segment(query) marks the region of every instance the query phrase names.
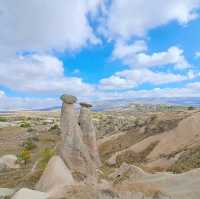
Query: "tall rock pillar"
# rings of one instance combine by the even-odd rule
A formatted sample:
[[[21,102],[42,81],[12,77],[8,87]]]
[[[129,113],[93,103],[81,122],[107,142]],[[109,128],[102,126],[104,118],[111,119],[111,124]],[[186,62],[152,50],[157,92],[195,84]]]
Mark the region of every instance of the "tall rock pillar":
[[[94,175],[95,171],[95,166],[90,156],[88,148],[84,143],[83,141],[82,134],[80,127],[78,124],[78,119],[75,111],[74,104],[77,100],[77,98],[73,96],[68,95],[64,95],[60,97],[63,102],[61,113],[61,117],[60,124],[62,135],[62,139],[60,152],[61,156],[67,165],[72,171],[80,173],[86,175],[84,176],[90,175]]]
[[[88,146],[90,155],[92,159],[95,163],[97,168],[101,165],[100,157],[99,155],[97,143],[96,136],[95,127],[94,127],[92,119],[91,114],[90,108],[93,106],[87,103],[80,103],[81,106],[79,118],[79,124],[81,128],[83,135],[83,142]]]

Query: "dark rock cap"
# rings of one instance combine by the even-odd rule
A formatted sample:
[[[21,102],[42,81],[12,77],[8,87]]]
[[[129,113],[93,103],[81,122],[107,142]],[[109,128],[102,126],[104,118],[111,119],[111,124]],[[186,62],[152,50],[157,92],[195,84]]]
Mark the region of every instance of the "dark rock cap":
[[[91,108],[93,106],[91,104],[83,102],[82,102],[79,104],[83,107]]]
[[[60,98],[64,103],[68,104],[72,104],[76,103],[77,99],[75,96],[69,95],[64,94],[64,96],[63,94]]]

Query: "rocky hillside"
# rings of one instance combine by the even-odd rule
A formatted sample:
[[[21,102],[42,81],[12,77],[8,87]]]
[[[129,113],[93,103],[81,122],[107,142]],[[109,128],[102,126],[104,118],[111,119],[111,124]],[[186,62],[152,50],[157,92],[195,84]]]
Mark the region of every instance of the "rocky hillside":
[[[186,107],[156,105],[131,104],[127,107],[114,109],[103,112],[90,112],[91,105],[81,102],[81,112],[76,113],[73,105],[76,101],[76,97],[64,95],[61,116],[59,111],[35,112],[20,112],[0,115],[0,198],[25,199],[29,198],[54,199],[94,199],[167,199],[200,199],[199,187],[200,167],[200,110]]]

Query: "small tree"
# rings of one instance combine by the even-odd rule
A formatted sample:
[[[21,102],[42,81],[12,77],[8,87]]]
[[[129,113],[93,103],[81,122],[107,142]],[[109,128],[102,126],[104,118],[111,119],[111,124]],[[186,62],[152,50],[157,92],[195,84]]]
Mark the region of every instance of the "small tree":
[[[196,109],[192,106],[189,106],[188,109],[189,110],[193,110]]]
[[[26,165],[30,162],[32,158],[31,155],[30,151],[26,149],[24,149],[21,151],[20,152],[17,157],[19,162],[22,163],[24,163]]]

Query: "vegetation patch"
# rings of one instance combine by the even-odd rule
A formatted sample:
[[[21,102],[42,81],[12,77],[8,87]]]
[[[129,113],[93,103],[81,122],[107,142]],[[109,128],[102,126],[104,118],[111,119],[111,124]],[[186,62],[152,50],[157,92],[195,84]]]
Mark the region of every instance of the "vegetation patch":
[[[104,164],[101,168],[101,172],[102,172],[100,176],[101,178],[105,178],[108,179],[108,176],[115,171],[115,168],[110,166],[106,164]]]
[[[146,162],[146,158],[156,146],[159,142],[157,141],[153,143],[152,143],[145,149],[139,153],[133,152],[135,151],[128,150],[121,154],[117,156],[116,161],[118,167],[120,167],[122,163],[124,163],[125,161],[125,163],[138,165],[138,164]]]
[[[20,124],[20,127],[25,128],[31,128],[31,124],[28,122],[24,122]]]
[[[8,120],[8,118],[1,116],[0,117],[0,122],[7,122]]]
[[[100,145],[99,150],[102,162],[108,159],[114,153],[125,149],[142,140],[147,136],[143,134],[138,134],[137,131],[135,132],[132,131],[119,136],[116,138],[108,141]]]
[[[200,146],[197,146],[183,153],[180,157],[169,169],[169,171],[176,173],[179,173],[186,172],[192,169],[199,168],[200,166]]]
[[[23,145],[24,149],[25,149],[29,151],[30,151],[36,148],[37,146],[33,141],[32,139],[28,139],[27,141],[23,143]]]
[[[46,167],[48,163],[52,156],[53,157],[56,153],[55,149],[46,148],[41,151],[39,160],[38,165],[39,169],[44,170]]]
[[[176,128],[179,123],[181,120],[181,118],[176,118],[176,119],[172,117],[173,118],[167,118],[169,119],[163,118],[165,119],[160,118],[156,115],[152,115],[148,121],[147,122],[145,128],[145,133],[149,135],[149,136],[161,133],[172,130],[172,129]]]
[[[17,156],[19,164],[20,163],[21,164],[25,164],[26,165],[30,162],[31,162],[32,159],[30,151],[26,149],[22,149],[24,150],[21,150]]]
[[[151,184],[150,183],[146,184],[148,183],[136,182],[128,182],[121,184],[117,184],[115,187],[116,190],[122,192],[139,192],[143,193],[146,197],[159,198],[160,198],[161,191],[159,187]]]

